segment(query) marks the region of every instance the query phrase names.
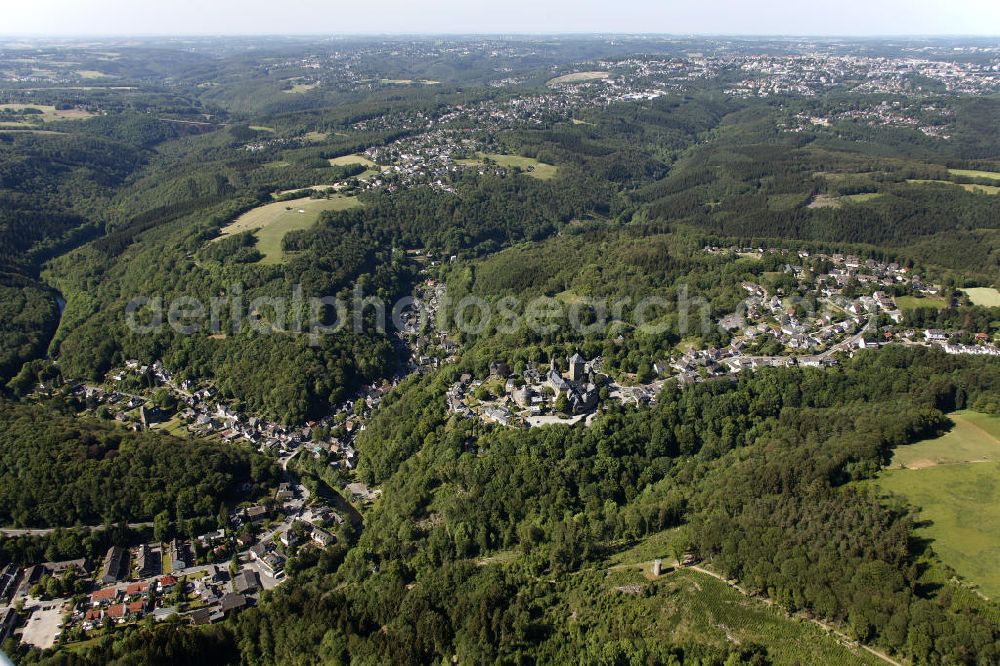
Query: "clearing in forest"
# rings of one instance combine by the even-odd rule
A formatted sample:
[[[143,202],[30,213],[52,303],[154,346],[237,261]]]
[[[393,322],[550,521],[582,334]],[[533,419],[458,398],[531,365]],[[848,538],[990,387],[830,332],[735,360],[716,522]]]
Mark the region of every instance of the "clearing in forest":
[[[916,530],[919,535],[933,540],[933,547],[943,561],[992,599],[1000,596],[1000,569],[995,564],[1000,561],[1000,417],[962,410],[950,415],[956,427],[939,438],[896,448],[890,466],[881,474],[878,483],[883,489],[904,497],[912,504],[920,508],[920,518],[925,522]]]
[[[371,168],[376,166],[375,162],[361,154],[350,154],[334,158],[328,160],[330,166],[344,166],[358,164]]]
[[[491,153],[484,154],[480,153],[476,158],[456,160],[458,164],[469,166],[482,165],[487,159],[499,166],[509,168],[518,168],[527,175],[543,180],[548,180],[556,176],[559,167],[541,162],[533,158],[514,155],[507,155]]]
[[[260,263],[273,264],[284,262],[285,257],[281,244],[283,238],[289,231],[307,229],[314,225],[322,212],[344,210],[360,205],[356,197],[349,197],[337,195],[330,198],[313,199],[309,197],[266,204],[250,210],[222,229],[220,238],[248,231],[252,231],[257,239],[256,247],[264,256]]]
[[[988,287],[977,287],[973,288],[967,288],[960,290],[967,295],[974,305],[988,307],[1000,307],[1000,292],[996,288]]]
[[[978,170],[958,169],[949,169],[949,173],[955,176],[986,179],[992,180],[1000,182],[1000,172],[995,172]]]
[[[585,82],[589,81],[606,79],[610,77],[610,73],[606,71],[586,71],[584,72],[578,72],[567,74],[550,79],[547,83],[548,86],[553,87],[561,85],[566,85]]]

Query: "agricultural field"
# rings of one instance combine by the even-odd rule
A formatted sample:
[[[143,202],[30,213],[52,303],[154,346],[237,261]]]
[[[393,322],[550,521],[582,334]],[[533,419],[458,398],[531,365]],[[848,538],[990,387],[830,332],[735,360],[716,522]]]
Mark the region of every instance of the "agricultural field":
[[[375,162],[364,156],[359,154],[351,154],[333,158],[328,160],[330,166],[344,166],[358,164],[371,168],[376,167],[377,166]]]
[[[485,159],[489,159],[499,166],[509,168],[518,168],[527,175],[543,180],[553,179],[558,174],[558,167],[540,162],[536,159],[522,156],[490,153],[488,154],[481,154],[476,158],[471,159],[457,160],[457,163],[469,166],[483,164]]]
[[[988,307],[1000,307],[1000,292],[996,288],[988,287],[963,288],[961,291],[967,295],[974,305]]]
[[[417,81],[409,79],[392,79],[384,78],[379,81],[381,85],[411,85],[415,84],[430,85],[437,85],[441,82],[433,80],[419,80]]]
[[[314,199],[307,197],[263,205],[245,213],[223,229],[219,238],[248,231],[253,231],[257,239],[256,247],[264,255],[261,264],[275,264],[284,262],[284,254],[281,247],[281,241],[289,231],[306,229],[314,225],[323,211],[346,210],[360,204],[356,198],[336,195],[328,199]]]
[[[547,83],[548,86],[553,87],[561,85],[566,85],[585,82],[589,81],[606,79],[610,77],[610,73],[606,71],[585,71],[572,73],[552,78]]]
[[[962,188],[969,192],[980,193],[991,195],[996,195],[1000,194],[1000,186],[983,185],[975,184],[963,184],[945,180],[933,180],[909,179],[905,182],[912,184],[939,184],[950,185]]]
[[[290,81],[290,87],[284,89],[285,94],[300,94],[308,92],[317,88],[320,84],[313,82],[306,82],[295,80],[297,81]]]
[[[64,120],[77,120],[93,117],[95,114],[82,109],[69,109],[57,110],[55,106],[30,104],[0,104],[0,127],[26,127],[43,123]],[[23,113],[27,110],[34,110],[38,112]]]
[[[891,464],[877,480],[882,489],[904,497],[912,504],[920,508],[920,517],[924,522],[917,531],[918,535],[932,540],[932,546],[944,562],[991,598],[1000,597],[1000,530],[1000,418],[963,410],[950,415],[956,426],[940,438],[896,448]]]
[[[838,200],[854,204],[865,203],[876,199],[882,196],[882,194],[877,192],[872,193],[865,193],[849,195],[845,195],[838,197]]]
[[[811,209],[828,208],[840,208],[845,204],[863,204],[879,198],[883,195],[878,192],[872,192],[849,195],[834,196],[829,194],[818,194],[809,202],[807,207]],[[803,195],[776,195],[769,198],[782,197],[796,197],[800,202],[806,197]],[[770,200],[768,205],[775,209]]]
[[[817,194],[809,203],[807,207],[811,209],[828,208],[839,208],[843,204],[838,199],[828,194]]]
[[[995,172],[978,170],[958,169],[949,169],[949,173],[956,176],[974,178],[988,179],[1000,182],[1000,172]]]
[[[758,644],[764,646],[773,664],[879,664],[880,660],[855,647],[848,647],[821,628],[807,621],[788,617],[779,608],[746,597],[723,582],[703,573],[685,569],[673,570],[652,581],[636,566],[604,572],[589,572],[576,577],[572,588],[565,592],[565,607],[556,610],[561,616],[572,618],[571,622],[600,633],[600,639],[640,639],[652,636],[665,636],[675,643],[695,642],[720,646],[735,644]]]

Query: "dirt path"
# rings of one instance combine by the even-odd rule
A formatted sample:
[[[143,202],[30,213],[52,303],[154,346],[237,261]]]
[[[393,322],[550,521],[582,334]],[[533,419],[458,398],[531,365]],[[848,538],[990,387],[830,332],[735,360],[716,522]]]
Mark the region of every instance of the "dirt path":
[[[996,436],[980,426],[971,419],[965,417],[957,414],[952,414],[948,416],[957,422],[960,421],[968,427],[982,434],[987,439],[1000,446],[1000,441]]]
[[[900,662],[896,661],[886,654],[878,650],[853,640],[835,627],[821,620],[800,615],[791,617],[800,617],[809,621],[833,634],[848,646],[857,646],[888,664],[895,666],[905,666]],[[696,571],[720,580],[738,591],[745,596],[752,597],[774,607],[774,602],[768,598],[751,595],[737,583],[728,579],[717,573],[699,566],[694,565],[682,568]]]

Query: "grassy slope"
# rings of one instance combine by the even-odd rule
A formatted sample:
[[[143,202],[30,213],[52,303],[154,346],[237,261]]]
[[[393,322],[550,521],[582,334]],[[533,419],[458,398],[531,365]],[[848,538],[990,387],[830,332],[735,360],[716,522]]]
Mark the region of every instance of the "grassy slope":
[[[331,166],[344,166],[356,164],[371,167],[375,166],[375,162],[374,162],[368,158],[358,154],[351,154],[329,159],[328,161]]]
[[[942,309],[947,306],[943,298],[930,296],[928,297],[903,296],[899,296],[895,299],[898,307],[902,310],[907,310],[921,308],[931,308]]]
[[[223,229],[220,237],[236,234],[246,231],[254,231],[258,240],[257,247],[264,256],[261,262],[267,264],[280,263],[283,259],[281,241],[289,231],[309,228],[316,222],[323,211],[336,210],[345,210],[360,204],[355,197],[336,196],[330,199],[318,199],[304,198],[267,204],[254,209],[242,215]]]
[[[974,305],[989,307],[1000,307],[1000,291],[991,287],[975,287],[961,290],[966,293]]]
[[[488,153],[476,159],[457,160],[458,164],[471,165],[481,164],[484,157],[493,160],[498,166],[509,168],[519,168],[527,175],[543,180],[548,180],[556,176],[558,172],[558,167],[540,162],[536,159],[522,156]]]
[[[913,184],[940,184],[956,186],[971,192],[977,192],[992,195],[1000,194],[1000,187],[991,185],[965,184],[954,183],[950,181],[942,180],[909,179],[907,182]]]
[[[578,623],[615,639],[640,639],[652,636],[668,637],[677,643],[694,642],[722,646],[728,643],[746,645],[755,643],[765,646],[774,664],[877,664],[883,662],[856,648],[849,648],[817,626],[807,621],[788,617],[779,609],[745,596],[713,577],[692,570],[674,570],[650,581],[637,567],[616,569],[606,576],[604,572],[587,572],[574,577],[573,586],[562,595],[563,601],[553,612],[568,618],[567,622]],[[629,586],[648,586],[642,594],[631,594],[624,590],[637,590]]]
[[[921,509],[921,518],[928,522],[917,533],[933,540],[933,546],[945,563],[972,582],[978,584],[983,593],[991,598],[1000,598],[1000,505],[1000,418],[967,412],[951,415],[956,424],[954,429],[940,438],[897,449],[891,467],[882,474],[878,483],[883,489],[900,495]]]
[[[1000,173],[980,170],[956,169],[949,169],[949,173],[956,176],[961,176],[973,178],[991,179],[992,180],[1000,181]]]

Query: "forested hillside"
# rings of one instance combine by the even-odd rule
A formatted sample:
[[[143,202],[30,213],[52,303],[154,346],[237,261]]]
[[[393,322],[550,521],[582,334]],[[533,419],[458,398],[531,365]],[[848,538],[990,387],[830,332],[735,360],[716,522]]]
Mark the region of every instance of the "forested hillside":
[[[0,46],[0,528],[0,557],[18,628],[2,647],[19,664],[750,664],[1000,664],[1000,612],[988,595],[929,538],[923,508],[883,491],[877,481],[904,447],[956,433],[957,409],[979,412],[981,447],[1000,440],[991,419],[1000,410],[1000,63],[989,40],[818,41],[631,37],[165,40]],[[87,597],[105,578],[49,575],[67,560],[143,544],[167,559],[114,581],[114,605]],[[985,517],[974,538],[963,532],[963,555],[988,558],[994,546]],[[11,586],[14,568],[34,566],[37,582]],[[541,304],[556,311],[548,328],[532,320]],[[961,494],[993,502],[994,487]],[[952,462],[927,459],[906,472]],[[953,499],[959,482],[936,491]]]
[[[217,517],[219,506],[238,497],[237,488],[245,482],[266,487],[274,478],[270,462],[255,452],[204,442],[182,440],[164,435],[128,432],[119,426],[59,415],[39,406],[20,406],[4,402],[0,416],[0,520],[5,526],[36,527],[91,525],[123,521],[131,522],[150,521],[163,511],[176,520]]]

